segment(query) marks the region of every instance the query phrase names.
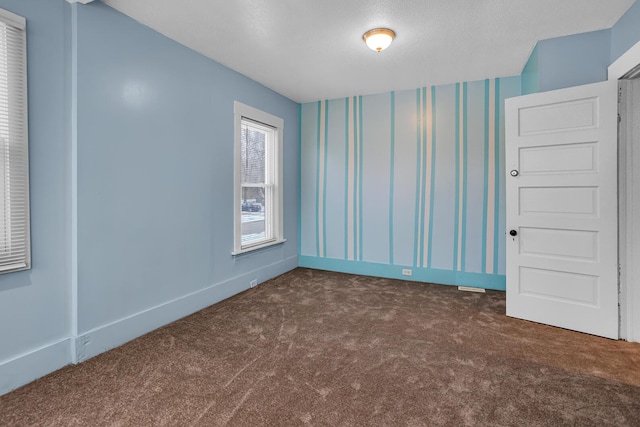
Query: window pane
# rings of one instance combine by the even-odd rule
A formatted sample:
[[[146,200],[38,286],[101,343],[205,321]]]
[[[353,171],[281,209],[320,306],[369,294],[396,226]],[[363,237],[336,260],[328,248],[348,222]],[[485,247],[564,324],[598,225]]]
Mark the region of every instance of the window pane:
[[[234,249],[233,254],[237,255],[285,241],[282,235],[282,181],[281,170],[282,166],[281,153],[282,134],[285,122],[280,118],[235,101],[234,106],[235,141],[234,154],[235,159],[234,170],[234,199],[236,204],[234,223]]]
[[[243,121],[241,132],[241,179],[242,183],[265,183],[265,158],[268,133],[261,129],[248,123]]]
[[[242,246],[250,245],[257,242],[270,239],[272,237],[266,233],[265,222],[265,187],[243,187],[242,192],[241,219],[241,232]]]

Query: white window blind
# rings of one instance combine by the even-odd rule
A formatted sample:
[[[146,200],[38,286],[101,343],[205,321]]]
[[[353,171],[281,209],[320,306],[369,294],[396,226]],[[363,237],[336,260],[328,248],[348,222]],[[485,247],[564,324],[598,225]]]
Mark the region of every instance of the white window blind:
[[[26,41],[26,19],[0,9],[0,273],[30,268],[29,182],[28,161]]]

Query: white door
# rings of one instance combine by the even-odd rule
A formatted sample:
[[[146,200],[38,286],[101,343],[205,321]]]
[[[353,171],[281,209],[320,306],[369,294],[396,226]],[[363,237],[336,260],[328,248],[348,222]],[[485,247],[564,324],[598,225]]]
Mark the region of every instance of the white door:
[[[507,315],[519,318],[616,339],[618,335],[617,188],[617,81],[600,83],[506,99],[506,141],[507,265],[506,269]]]

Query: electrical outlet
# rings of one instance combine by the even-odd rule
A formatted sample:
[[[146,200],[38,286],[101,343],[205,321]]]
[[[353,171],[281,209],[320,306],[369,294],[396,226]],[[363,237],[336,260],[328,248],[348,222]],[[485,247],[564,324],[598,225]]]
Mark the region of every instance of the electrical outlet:
[[[253,288],[256,286],[257,286],[257,281],[258,280],[254,279],[250,281],[250,287]]]
[[[402,271],[402,275],[407,276],[411,276],[412,274],[412,270],[410,269],[403,269]]]

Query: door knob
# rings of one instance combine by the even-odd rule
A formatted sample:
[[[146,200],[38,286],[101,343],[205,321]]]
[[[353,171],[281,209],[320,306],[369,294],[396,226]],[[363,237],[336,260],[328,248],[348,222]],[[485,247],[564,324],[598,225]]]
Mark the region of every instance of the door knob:
[[[513,177],[515,177],[519,175],[519,171],[514,169],[510,171],[510,175]]]
[[[509,231],[509,234],[512,236],[516,236],[518,234],[516,230],[514,229],[513,229]]]

